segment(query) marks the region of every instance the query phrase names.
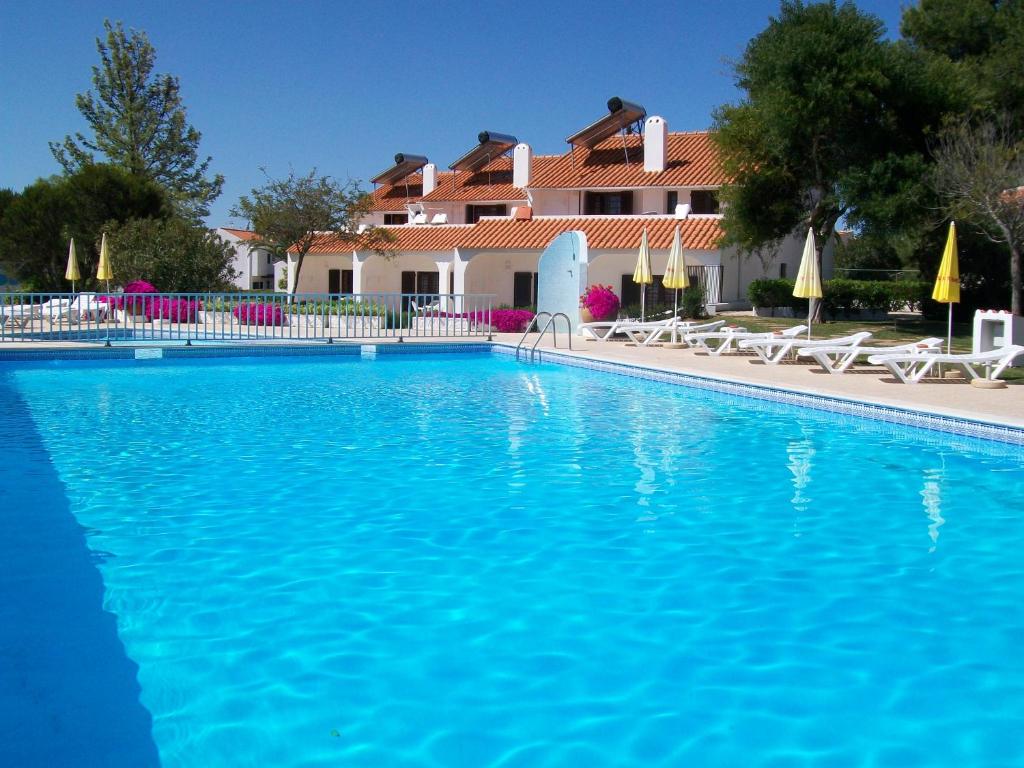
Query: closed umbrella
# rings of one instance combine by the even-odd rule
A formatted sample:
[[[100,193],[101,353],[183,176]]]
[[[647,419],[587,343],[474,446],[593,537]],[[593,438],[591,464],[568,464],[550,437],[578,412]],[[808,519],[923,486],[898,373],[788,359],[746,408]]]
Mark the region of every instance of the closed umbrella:
[[[688,273],[681,243],[680,228],[676,226],[673,240],[663,281],[663,286],[674,290],[674,317],[678,317],[678,291],[689,287]],[[673,327],[672,338],[672,343],[677,344],[676,329]]]
[[[960,286],[958,264],[958,252],[956,238],[955,222],[951,222],[947,239],[932,295],[933,300],[940,303],[945,303],[949,304],[948,322],[947,353],[951,352],[951,347],[953,303],[960,303]]]
[[[808,328],[808,340],[811,336],[811,320],[814,314],[814,299],[819,299],[823,297],[823,293],[817,259],[813,229],[809,228],[793,293],[795,297],[809,299]]]
[[[96,276],[98,280],[105,281],[107,285],[107,292],[110,292],[109,282],[113,279],[113,275],[109,255],[109,251],[106,233],[103,233],[102,237],[99,262]]]
[[[68,258],[65,276],[66,279],[72,282],[72,291],[74,294],[75,288],[75,282],[81,279],[81,276],[77,259],[75,245],[72,237],[70,242]]]
[[[641,322],[644,322],[645,306],[645,286],[653,282],[650,259],[650,252],[648,240],[647,230],[645,226],[643,233],[637,261],[633,276],[633,282],[641,285]]]

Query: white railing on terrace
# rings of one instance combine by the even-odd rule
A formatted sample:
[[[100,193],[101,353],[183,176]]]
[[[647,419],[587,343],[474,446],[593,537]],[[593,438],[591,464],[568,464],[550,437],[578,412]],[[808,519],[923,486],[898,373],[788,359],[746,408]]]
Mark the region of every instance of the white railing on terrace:
[[[323,341],[354,339],[441,337],[491,337],[492,294],[415,294],[386,293],[334,294],[218,293],[10,293],[0,294],[0,341],[87,341],[105,343],[120,341],[174,341],[187,343],[209,341]]]

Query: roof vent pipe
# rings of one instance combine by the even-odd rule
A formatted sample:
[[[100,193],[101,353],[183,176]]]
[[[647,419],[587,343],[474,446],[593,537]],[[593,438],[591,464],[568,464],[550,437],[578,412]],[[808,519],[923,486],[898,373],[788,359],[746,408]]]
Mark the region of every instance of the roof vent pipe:
[[[426,196],[436,189],[437,183],[437,166],[433,163],[427,163],[422,169],[423,185],[422,194]]]
[[[527,143],[521,143],[516,145],[513,151],[513,186],[523,189],[529,186],[531,180],[532,168],[532,148]]]
[[[659,116],[652,116],[646,119],[643,142],[644,146],[644,172],[660,173],[666,170],[667,142],[668,128],[665,119]]]

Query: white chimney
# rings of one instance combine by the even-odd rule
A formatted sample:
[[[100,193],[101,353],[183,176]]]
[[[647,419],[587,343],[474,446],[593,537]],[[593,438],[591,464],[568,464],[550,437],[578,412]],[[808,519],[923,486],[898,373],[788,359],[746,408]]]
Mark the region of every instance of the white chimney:
[[[513,185],[518,188],[525,188],[530,185],[532,169],[532,149],[527,143],[521,143],[515,146],[513,153]]]
[[[436,165],[432,163],[428,163],[422,167],[423,185],[423,196],[427,195],[435,189],[437,185],[437,169]]]
[[[651,116],[645,121],[644,136],[644,172],[662,172],[666,169],[667,141],[668,129],[666,121],[661,116]]]

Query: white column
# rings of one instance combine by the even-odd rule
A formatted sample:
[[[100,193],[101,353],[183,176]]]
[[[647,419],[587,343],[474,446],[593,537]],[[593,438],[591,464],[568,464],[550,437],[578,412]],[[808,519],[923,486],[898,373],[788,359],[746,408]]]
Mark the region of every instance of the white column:
[[[287,255],[287,291],[288,295],[294,295],[296,287],[295,281],[296,263],[290,251]]]
[[[440,307],[442,311],[453,311],[452,303],[450,298],[449,289],[449,275],[451,271],[452,261],[436,261],[435,263],[438,271],[439,283]]]
[[[352,256],[353,284],[353,294],[360,294],[365,291],[363,279],[363,266],[366,260],[369,258],[370,254],[365,252],[353,251]]]
[[[456,296],[460,296],[466,293],[466,272],[471,255],[461,252],[456,248],[453,253],[453,257],[452,266],[454,270],[453,292]],[[464,303],[463,298],[456,298],[454,311],[459,312],[466,311],[463,307]]]

